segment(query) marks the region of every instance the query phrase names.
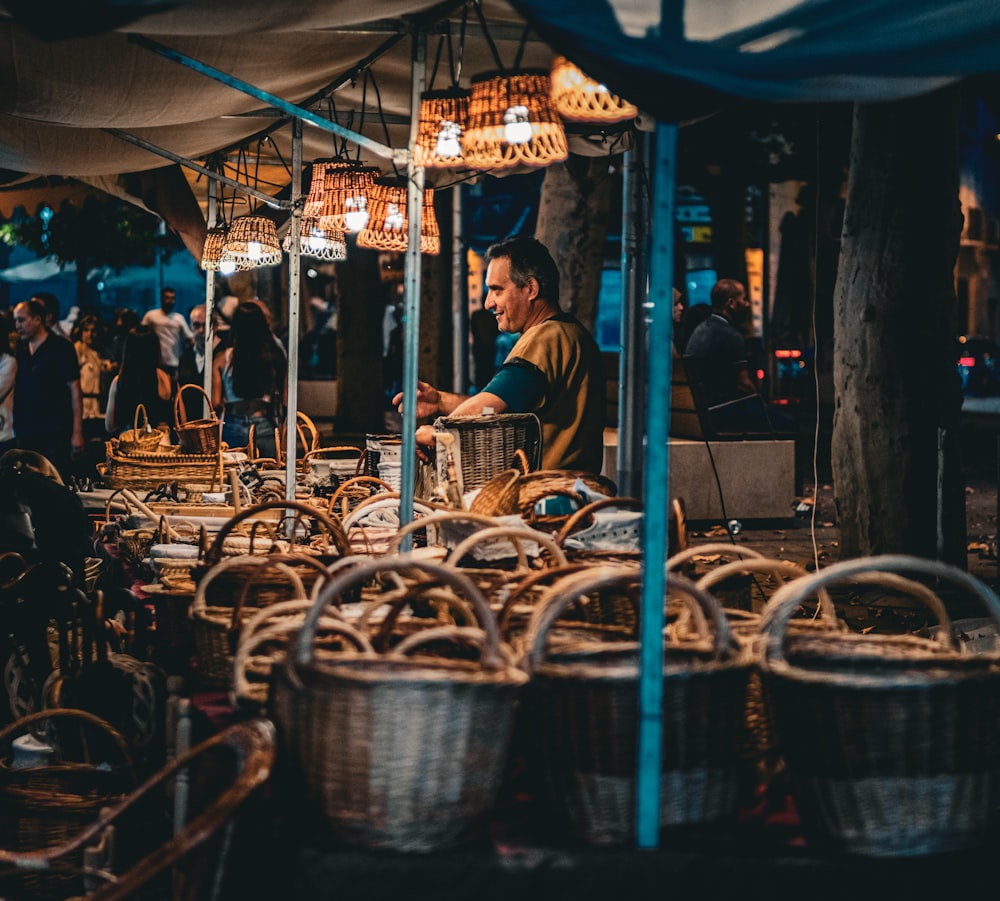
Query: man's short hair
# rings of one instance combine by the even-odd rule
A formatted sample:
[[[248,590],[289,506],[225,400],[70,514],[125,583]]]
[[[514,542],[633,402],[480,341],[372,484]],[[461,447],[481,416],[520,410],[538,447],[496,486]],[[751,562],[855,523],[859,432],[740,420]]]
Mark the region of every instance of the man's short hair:
[[[47,320],[48,310],[43,301],[39,300],[39,295],[33,295],[31,299],[22,302],[28,309],[29,315],[33,318],[39,318],[43,323]]]
[[[203,321],[207,321],[207,308],[205,304],[200,304],[193,307],[189,312],[189,321],[193,323],[194,319],[196,313],[200,313],[202,317]]]
[[[711,291],[711,302],[713,309],[718,310],[723,308],[728,300],[742,293],[745,293],[745,287],[740,281],[732,279],[721,279],[716,282]]]
[[[51,317],[53,322],[58,321],[61,314],[61,307],[58,298],[50,292],[38,292],[33,294],[31,300],[39,302],[42,306],[43,312],[41,318]]]
[[[493,260],[505,257],[510,260],[510,279],[519,288],[525,287],[529,278],[534,278],[538,282],[540,298],[558,309],[560,281],[558,267],[546,247],[535,238],[523,236],[514,236],[491,245],[487,250],[485,260],[487,264]]]

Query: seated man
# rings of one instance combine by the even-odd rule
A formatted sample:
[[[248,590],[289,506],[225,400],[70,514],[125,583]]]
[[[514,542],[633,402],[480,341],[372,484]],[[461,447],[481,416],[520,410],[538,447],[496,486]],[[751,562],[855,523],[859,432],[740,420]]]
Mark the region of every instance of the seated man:
[[[542,427],[542,469],[570,469],[600,472],[603,461],[603,430],[605,411],[605,377],[600,351],[593,337],[572,315],[559,311],[559,272],[546,247],[533,238],[515,237],[491,246],[487,251],[486,298],[484,306],[495,318],[499,332],[521,335],[501,367],[481,392],[471,397],[441,391],[426,383],[417,382],[417,417],[478,415],[487,407],[496,412],[536,412]],[[432,428],[418,430],[417,442],[426,445],[434,441]],[[403,396],[400,392],[392,400],[402,413]]]

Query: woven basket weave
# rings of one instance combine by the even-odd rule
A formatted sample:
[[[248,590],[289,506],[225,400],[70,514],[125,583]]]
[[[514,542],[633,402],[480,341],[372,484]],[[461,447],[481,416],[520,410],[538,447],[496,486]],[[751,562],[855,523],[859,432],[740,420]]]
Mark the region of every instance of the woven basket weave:
[[[944,579],[982,601],[995,623],[1000,623],[1000,601],[992,590],[963,571],[939,562],[892,555],[845,561],[786,585],[775,594],[762,618],[764,680],[772,699],[780,746],[792,779],[804,825],[811,833],[854,853],[875,856],[902,856],[942,852],[975,845],[983,841],[996,817],[994,800],[1000,783],[1000,654],[964,656],[953,646],[948,625],[941,629],[949,640],[943,644],[906,635],[822,633],[792,636],[788,628],[794,610],[815,591],[872,571],[894,573],[913,579]]]
[[[273,691],[274,715],[310,800],[317,804],[333,832],[347,842],[364,847],[426,852],[449,848],[471,837],[483,824],[499,788],[517,695],[527,677],[511,666],[501,648],[497,626],[481,594],[465,578],[446,567],[400,559],[366,562],[347,568],[321,591],[283,667],[277,668]],[[478,662],[404,655],[405,648],[384,655],[356,654],[325,662],[314,654],[313,640],[316,624],[331,599],[398,568],[422,570],[425,576],[450,587],[471,604],[480,625],[482,648]],[[438,635],[431,630],[419,640]]]
[[[212,408],[211,401],[203,388],[194,384],[187,384],[179,387],[174,400],[175,428],[182,451],[189,454],[212,455],[219,453],[221,446],[221,422]],[[211,413],[210,418],[187,419],[182,398],[186,390],[194,390],[200,393],[206,402]]]
[[[538,468],[541,457],[541,429],[538,417],[530,413],[506,413],[474,416],[439,418],[434,423],[435,432],[450,432],[455,438],[451,448],[454,457],[459,491],[463,494],[483,486],[501,472],[518,466],[516,452],[521,449],[527,456],[532,469]],[[448,481],[446,449],[439,447],[437,453],[437,482],[442,485]]]
[[[177,482],[181,484],[205,484],[216,486],[222,484],[222,462],[220,454],[209,455],[162,452],[143,454],[124,455],[119,452],[117,439],[112,439],[106,443],[106,463],[98,465],[98,472],[111,488],[155,488],[165,483]]]
[[[141,403],[136,406],[132,430],[123,431],[118,438],[118,452],[124,455],[129,455],[139,453],[150,453],[156,451],[165,435],[164,430],[151,426],[145,406]],[[165,450],[161,453],[170,453]]]
[[[525,664],[533,675],[532,707],[527,712],[529,731],[538,737],[541,759],[574,834],[591,845],[620,845],[634,837],[639,693],[639,643],[585,641],[575,649],[565,644],[546,650],[547,632],[582,593],[635,583],[635,569],[604,565],[561,579],[539,603],[524,638]],[[714,822],[735,813],[745,694],[750,665],[749,654],[735,647],[721,605],[681,576],[668,575],[668,592],[682,595],[715,628],[693,641],[665,641],[664,650],[660,821],[661,827]]]

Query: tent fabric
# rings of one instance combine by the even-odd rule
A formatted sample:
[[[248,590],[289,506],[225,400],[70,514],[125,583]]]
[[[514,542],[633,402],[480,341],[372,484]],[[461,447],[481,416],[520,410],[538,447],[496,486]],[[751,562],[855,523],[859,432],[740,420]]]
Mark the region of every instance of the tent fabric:
[[[1000,5],[990,0],[712,0],[666,0],[511,0],[557,51],[567,54],[588,73],[660,120],[676,122],[701,114],[736,97],[772,102],[873,101],[900,99],[937,89],[964,75],[995,73],[1000,66]]]

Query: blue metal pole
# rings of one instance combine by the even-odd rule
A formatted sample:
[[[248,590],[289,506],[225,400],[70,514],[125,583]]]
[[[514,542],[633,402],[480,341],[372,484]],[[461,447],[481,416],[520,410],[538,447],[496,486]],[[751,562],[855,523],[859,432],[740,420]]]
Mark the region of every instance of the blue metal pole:
[[[661,780],[663,685],[662,681],[665,580],[664,562],[667,555],[667,516],[669,493],[669,405],[671,376],[673,255],[674,251],[674,204],[678,126],[660,122],[656,125],[650,266],[649,342],[646,420],[645,475],[643,490],[644,516],[640,636],[641,645],[640,668],[636,834],[638,847],[650,849],[658,847]]]

